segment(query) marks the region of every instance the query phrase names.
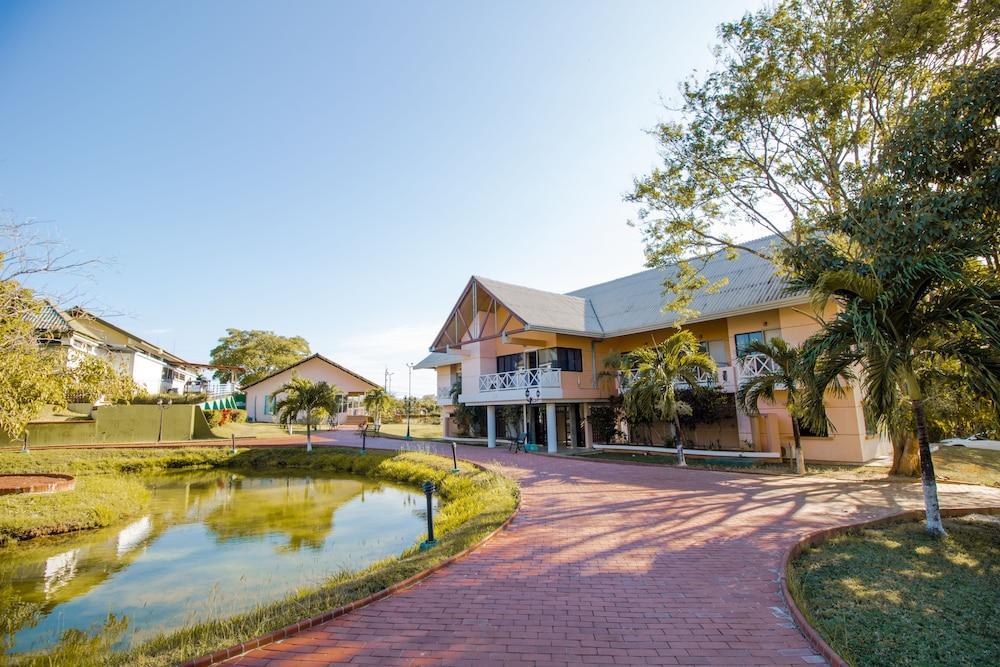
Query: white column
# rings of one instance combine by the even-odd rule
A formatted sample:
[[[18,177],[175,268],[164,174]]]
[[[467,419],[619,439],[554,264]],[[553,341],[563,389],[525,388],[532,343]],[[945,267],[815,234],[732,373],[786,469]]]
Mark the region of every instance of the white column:
[[[488,448],[496,448],[496,406],[492,405],[487,405],[487,432]]]
[[[584,441],[585,447],[589,449],[593,447],[593,434],[592,425],[590,419],[590,404],[586,402],[583,406],[584,430]]]
[[[552,403],[546,403],[546,423],[547,445],[547,451],[550,453],[557,453],[557,436],[556,413],[556,404]]]

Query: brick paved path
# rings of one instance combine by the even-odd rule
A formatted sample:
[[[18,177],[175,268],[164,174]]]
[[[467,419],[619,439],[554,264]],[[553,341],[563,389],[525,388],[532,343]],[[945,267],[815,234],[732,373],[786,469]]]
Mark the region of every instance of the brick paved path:
[[[461,457],[480,462],[499,462],[523,487],[523,504],[511,527],[468,556],[407,590],[294,637],[229,661],[241,665],[315,664],[446,665],[708,664],[757,665],[823,663],[787,617],[777,581],[782,552],[798,537],[814,529],[920,505],[919,487],[816,479],[777,478],[647,466],[618,465],[461,446]],[[1000,494],[986,489],[941,485],[943,505],[1000,504]],[[325,437],[330,444],[353,444],[357,437],[344,433]]]

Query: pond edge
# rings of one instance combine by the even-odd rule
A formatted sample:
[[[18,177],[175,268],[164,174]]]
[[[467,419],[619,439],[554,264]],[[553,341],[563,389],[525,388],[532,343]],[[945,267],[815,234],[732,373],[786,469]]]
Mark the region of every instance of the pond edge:
[[[797,604],[788,586],[788,575],[792,563],[804,550],[821,544],[834,537],[860,530],[905,522],[923,520],[926,512],[921,509],[904,511],[894,514],[813,531],[800,539],[785,552],[779,572],[780,585],[783,598],[795,624],[816,651],[834,667],[850,667],[848,663],[828,644],[822,636],[807,620],[804,614]],[[973,514],[1000,514],[1000,507],[996,506],[983,507],[941,508],[941,518],[953,518]]]
[[[506,530],[518,514],[521,506],[521,498],[519,494],[514,510],[504,522],[478,542],[421,572],[366,597],[288,625],[245,642],[221,649],[194,659],[181,663],[179,667],[207,667],[244,654],[256,649],[293,636],[305,630],[318,626],[392,595],[401,590],[411,587],[438,571],[465,557],[492,539],[500,532]],[[464,461],[480,470],[487,471],[485,467],[473,462]]]

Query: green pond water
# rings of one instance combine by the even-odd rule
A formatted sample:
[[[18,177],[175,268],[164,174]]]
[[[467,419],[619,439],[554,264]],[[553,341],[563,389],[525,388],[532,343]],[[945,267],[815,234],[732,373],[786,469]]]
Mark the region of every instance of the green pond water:
[[[229,616],[282,597],[299,588],[312,586],[345,569],[359,569],[381,558],[397,555],[426,534],[426,501],[421,490],[350,476],[249,475],[235,471],[213,470],[144,477],[153,495],[148,514],[124,525],[72,535],[36,539],[0,551],[0,589],[8,587],[8,601],[0,603],[0,614],[11,614],[11,601],[17,598],[39,609],[31,618],[5,622],[16,631],[6,639],[8,653],[40,650],[57,643],[66,629],[94,632],[112,614],[128,617],[128,630],[116,645],[120,648],[208,618]]]

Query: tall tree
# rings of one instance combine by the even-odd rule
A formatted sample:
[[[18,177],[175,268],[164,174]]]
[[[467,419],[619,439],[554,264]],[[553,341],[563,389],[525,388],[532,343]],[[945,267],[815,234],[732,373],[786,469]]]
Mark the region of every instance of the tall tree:
[[[278,335],[271,331],[257,330],[243,330],[230,328],[210,352],[212,364],[243,367],[244,371],[238,378],[239,384],[246,386],[280,370],[310,355],[310,347],[305,339],[297,336],[291,337]],[[216,371],[216,377],[221,380],[228,380],[230,376],[229,371]]]
[[[699,383],[699,373],[716,373],[716,365],[712,357],[701,351],[697,338],[690,331],[681,330],[657,345],[638,348],[627,355],[635,372],[634,377],[628,385],[624,398],[627,412],[669,422],[673,425],[675,443],[680,467],[686,465],[680,416],[691,412],[691,407],[677,397],[677,383],[684,383],[696,387]]]
[[[302,414],[306,425],[307,452],[312,452],[312,425],[317,422],[317,413],[322,410],[333,414],[336,410],[337,397],[340,393],[336,387],[323,381],[316,382],[296,376],[280,388],[277,393],[280,397],[275,406],[280,422],[289,422]]]
[[[821,429],[829,428],[822,407],[822,400],[812,400],[818,395],[817,381],[810,364],[806,362],[801,348],[789,344],[779,336],[766,341],[753,340],[745,348],[745,355],[756,355],[765,361],[760,371],[751,377],[741,377],[741,383],[737,392],[737,401],[748,415],[760,414],[759,404],[761,400],[771,404],[783,399],[791,418],[796,464],[799,475],[806,472],[804,456],[801,444],[801,425],[804,418],[810,426],[818,422]],[[831,382],[833,388],[839,391],[840,386]]]
[[[995,269],[1000,194],[1000,64],[957,71],[948,85],[914,110],[886,142],[880,164],[883,177],[866,188],[863,196],[826,220],[825,233],[786,253],[787,262],[794,268],[793,287],[811,289],[817,303],[835,300],[839,313],[806,343],[807,354],[822,382],[844,369],[858,365],[868,411],[886,426],[902,400],[911,408],[917,439],[929,534],[943,535],[925,408],[926,380],[918,373],[919,365],[957,365],[972,391],[991,399],[995,410],[1000,410],[1000,277]]]
[[[715,66],[705,77],[690,80],[681,87],[679,108],[652,132],[658,141],[663,164],[636,181],[628,199],[639,206],[638,223],[644,233],[648,265],[665,267],[680,262],[665,285],[674,296],[669,306],[682,313],[690,313],[692,291],[712,285],[699,271],[707,259],[739,249],[775,260],[783,247],[800,243],[826,215],[837,213],[876,175],[881,142],[912,106],[933,91],[942,74],[955,65],[987,62],[998,53],[1000,5],[990,0],[785,0],[720,27]],[[775,235],[773,248],[746,246],[732,239],[749,235]]]

